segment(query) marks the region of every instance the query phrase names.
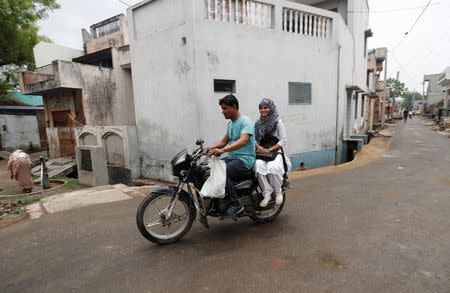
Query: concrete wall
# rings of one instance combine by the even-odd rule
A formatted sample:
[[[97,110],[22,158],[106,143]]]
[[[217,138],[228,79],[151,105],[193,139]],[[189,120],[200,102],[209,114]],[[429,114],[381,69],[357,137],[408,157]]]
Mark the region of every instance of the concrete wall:
[[[366,66],[363,49],[364,44],[355,44],[353,40],[361,42],[361,38],[353,36],[339,14],[287,1],[268,0],[263,2],[274,4],[274,29],[267,29],[232,23],[225,23],[206,19],[205,1],[160,0],[147,1],[128,9],[131,57],[136,116],[143,176],[170,179],[170,159],[182,148],[187,146],[192,149],[197,138],[203,137],[208,145],[213,144],[224,135],[227,122],[222,115],[217,101],[227,93],[214,93],[213,79],[236,79],[236,95],[240,102],[240,112],[255,120],[259,117],[258,104],[262,97],[269,97],[273,99],[286,126],[289,141],[287,151],[292,157],[293,167],[297,168],[302,161],[306,165],[322,166],[334,162],[334,150],[336,143],[336,109],[338,58],[338,49],[340,45],[340,69],[338,127],[338,145],[342,144],[346,131],[350,134],[359,132],[364,122],[359,113],[356,120],[352,114],[346,124],[346,86],[353,85],[365,88]],[[324,39],[302,36],[282,31],[282,7],[288,7],[332,18],[332,38]],[[288,82],[310,82],[312,86],[312,105],[288,105]],[[364,32],[366,21],[361,24],[364,29],[357,27],[358,19],[352,21],[355,32]],[[352,110],[355,101],[350,100]],[[164,17],[170,13],[171,18]]]
[[[40,148],[40,140],[38,127],[38,123],[37,119],[35,115],[10,115],[0,114],[0,132],[1,144],[4,150],[5,149],[11,150],[16,149],[23,149],[28,150],[31,144],[33,148]]]
[[[53,60],[57,60],[72,61],[72,59],[83,55],[84,51],[83,50],[75,49],[51,43],[43,42],[39,42],[33,49],[36,67],[41,67],[52,63]]]
[[[120,67],[109,68],[56,60],[55,80],[59,80],[59,87],[80,89],[83,97],[83,103],[86,125],[98,126],[119,125],[131,125],[135,122],[134,111],[130,72]],[[112,48],[113,61],[114,63],[117,50]]]
[[[137,178],[141,175],[138,144],[136,130],[136,126],[130,125],[132,126],[87,126],[80,128],[75,128],[75,135],[76,145],[80,147],[85,146],[99,146],[105,149],[107,157],[110,150],[110,154],[109,158],[116,158],[122,155],[123,157],[124,163],[123,167],[130,169],[133,178]],[[122,142],[122,146],[115,146],[114,149],[108,149],[107,144],[107,138],[111,133],[121,138]],[[118,150],[122,150],[123,154],[113,154]],[[112,163],[118,163],[116,161]]]
[[[428,81],[428,85],[426,93],[427,99],[428,107],[439,102],[444,99],[443,98],[442,88],[438,83],[440,74],[430,74],[424,76],[424,81]]]

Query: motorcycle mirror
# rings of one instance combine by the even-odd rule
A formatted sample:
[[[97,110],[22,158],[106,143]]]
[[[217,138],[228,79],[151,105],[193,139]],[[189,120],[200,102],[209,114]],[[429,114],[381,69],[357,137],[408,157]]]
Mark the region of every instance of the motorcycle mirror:
[[[196,141],[196,145],[198,145],[202,147],[202,146],[204,142],[204,140],[203,139],[199,139]]]

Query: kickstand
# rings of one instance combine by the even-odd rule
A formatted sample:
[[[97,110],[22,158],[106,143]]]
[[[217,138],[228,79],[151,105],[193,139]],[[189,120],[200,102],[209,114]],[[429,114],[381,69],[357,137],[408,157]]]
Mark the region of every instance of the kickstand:
[[[208,220],[206,215],[202,215],[200,214],[199,218],[199,222],[206,228],[209,229],[209,225]]]

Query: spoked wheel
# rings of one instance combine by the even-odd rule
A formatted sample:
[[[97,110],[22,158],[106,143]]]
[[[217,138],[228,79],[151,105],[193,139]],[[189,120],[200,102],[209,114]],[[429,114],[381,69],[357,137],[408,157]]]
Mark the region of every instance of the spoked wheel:
[[[255,214],[249,217],[256,222],[261,223],[265,223],[273,221],[281,212],[284,206],[286,198],[285,191],[283,190],[282,192],[283,196],[283,200],[281,204],[282,205],[277,205],[274,203],[275,199],[272,200],[274,201],[269,202],[269,207],[271,206],[273,207],[262,211],[256,211]]]
[[[168,193],[154,193],[156,194],[151,194],[141,202],[137,212],[137,225],[142,235],[150,241],[160,244],[168,244],[176,241],[183,237],[190,229],[195,217],[194,213],[191,209],[188,199],[184,196],[180,196],[175,205],[175,207],[169,219],[167,217],[170,207],[172,194]]]

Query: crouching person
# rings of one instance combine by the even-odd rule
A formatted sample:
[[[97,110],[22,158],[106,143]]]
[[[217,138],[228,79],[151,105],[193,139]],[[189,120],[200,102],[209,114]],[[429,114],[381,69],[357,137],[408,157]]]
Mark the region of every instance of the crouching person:
[[[29,155],[21,150],[15,150],[10,156],[8,162],[8,170],[10,174],[10,178],[17,181],[18,184],[22,189],[24,193],[31,193],[33,186],[33,182],[31,172],[31,163]]]

